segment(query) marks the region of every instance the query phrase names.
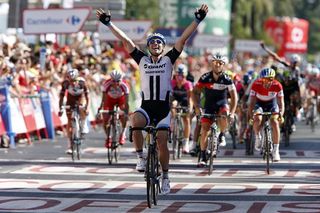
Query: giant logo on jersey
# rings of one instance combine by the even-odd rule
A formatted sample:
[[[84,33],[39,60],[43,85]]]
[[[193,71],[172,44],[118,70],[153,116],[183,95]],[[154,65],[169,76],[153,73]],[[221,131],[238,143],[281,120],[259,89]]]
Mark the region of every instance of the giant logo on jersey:
[[[145,73],[148,74],[162,73],[166,73],[165,72],[166,63],[162,63],[164,64],[145,64],[143,65],[145,70]]]

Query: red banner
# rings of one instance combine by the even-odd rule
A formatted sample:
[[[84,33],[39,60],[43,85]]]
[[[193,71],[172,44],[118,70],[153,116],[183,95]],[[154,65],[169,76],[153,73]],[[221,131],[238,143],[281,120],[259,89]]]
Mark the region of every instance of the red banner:
[[[294,18],[273,18],[268,19],[265,23],[265,28],[268,33],[272,38],[279,48],[278,53],[280,56],[284,56],[288,53],[303,53],[307,52],[308,35],[309,25],[308,21],[302,19]]]

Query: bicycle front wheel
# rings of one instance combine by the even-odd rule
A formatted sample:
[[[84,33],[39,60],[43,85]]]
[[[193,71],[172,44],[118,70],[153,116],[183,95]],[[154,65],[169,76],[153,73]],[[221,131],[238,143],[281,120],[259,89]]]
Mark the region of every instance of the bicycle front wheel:
[[[150,146],[149,145],[148,152],[146,168],[145,173],[146,171],[146,176],[147,194],[147,199],[148,207],[151,208],[153,203],[154,192],[154,188],[152,182],[153,172],[153,166],[152,151]]]
[[[208,137],[208,142],[209,158],[209,166],[208,175],[211,175],[212,174],[213,166],[213,158],[214,158],[216,153],[214,152],[216,152],[215,147],[216,144],[215,139],[212,133],[211,132],[211,136]]]
[[[180,118],[177,122],[177,131],[176,135],[177,139],[177,157],[179,160],[182,156],[182,148],[183,132],[183,127],[181,119]]]

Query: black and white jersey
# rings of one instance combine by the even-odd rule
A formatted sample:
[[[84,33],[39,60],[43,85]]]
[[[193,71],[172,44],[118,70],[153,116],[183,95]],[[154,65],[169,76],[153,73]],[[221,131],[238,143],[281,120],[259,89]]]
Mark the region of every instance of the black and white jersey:
[[[153,61],[151,57],[150,57],[139,49],[135,48],[135,49],[130,55],[136,62],[139,66],[141,75],[141,86],[142,98],[143,100],[158,101],[158,100],[163,101],[168,100],[171,89],[171,80],[173,65],[176,60],[179,56],[180,52],[173,48],[162,57],[156,62]]]

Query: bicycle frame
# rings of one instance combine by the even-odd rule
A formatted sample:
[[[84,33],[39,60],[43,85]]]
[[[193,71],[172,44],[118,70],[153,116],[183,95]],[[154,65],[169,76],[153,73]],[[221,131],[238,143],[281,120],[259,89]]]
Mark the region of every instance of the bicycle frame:
[[[288,147],[290,142],[290,135],[292,131],[291,127],[292,125],[293,114],[291,108],[292,110],[292,106],[288,103],[285,108],[284,118],[283,131],[283,136],[284,142],[286,147]]]

